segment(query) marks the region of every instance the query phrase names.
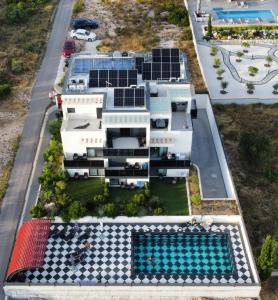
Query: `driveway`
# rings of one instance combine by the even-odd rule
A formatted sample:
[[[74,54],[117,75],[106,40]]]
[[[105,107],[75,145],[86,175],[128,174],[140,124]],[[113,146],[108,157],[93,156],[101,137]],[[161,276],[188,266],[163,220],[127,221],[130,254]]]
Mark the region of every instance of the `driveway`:
[[[201,182],[202,189],[204,198],[223,198],[227,197],[227,194],[221,171],[220,166],[211,131],[206,111],[205,109],[198,109],[198,118],[193,120],[193,137],[191,157],[194,164],[198,166],[200,170]]]
[[[33,89],[32,97],[29,112],[24,126],[21,140],[9,182],[9,186],[6,193],[1,209],[0,222],[0,238],[1,242],[0,265],[0,299],[4,299],[3,283],[14,241],[18,224],[23,208],[28,181],[31,173],[33,160],[35,155],[40,132],[46,108],[49,104],[48,94],[52,89],[57,70],[59,63],[61,50],[70,22],[72,11],[73,0],[60,0],[46,52]]]

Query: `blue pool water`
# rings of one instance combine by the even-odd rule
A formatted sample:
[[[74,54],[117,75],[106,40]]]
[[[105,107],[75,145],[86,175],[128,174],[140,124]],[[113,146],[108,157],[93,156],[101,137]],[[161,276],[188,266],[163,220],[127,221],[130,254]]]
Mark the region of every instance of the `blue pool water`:
[[[234,271],[234,266],[231,247],[228,238],[228,234],[196,234],[179,233],[175,234],[134,234],[132,237],[133,245],[132,260],[132,273],[137,274],[141,273],[148,274],[175,274],[216,275],[232,275]]]
[[[271,10],[217,10],[216,12],[217,16],[219,19],[234,18],[239,18],[254,19],[258,18],[270,20],[274,20],[274,16]]]

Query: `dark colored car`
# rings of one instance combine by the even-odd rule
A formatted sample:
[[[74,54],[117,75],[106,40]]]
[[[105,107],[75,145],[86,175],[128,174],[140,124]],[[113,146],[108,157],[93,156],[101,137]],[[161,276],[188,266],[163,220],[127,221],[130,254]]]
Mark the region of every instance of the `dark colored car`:
[[[72,25],[75,30],[78,29],[85,29],[89,28],[90,29],[94,29],[98,28],[98,23],[94,20],[93,20],[86,18],[79,18],[74,20]]]
[[[76,52],[76,48],[75,41],[70,39],[66,39],[64,44],[62,52],[65,57],[69,57],[72,54]]]

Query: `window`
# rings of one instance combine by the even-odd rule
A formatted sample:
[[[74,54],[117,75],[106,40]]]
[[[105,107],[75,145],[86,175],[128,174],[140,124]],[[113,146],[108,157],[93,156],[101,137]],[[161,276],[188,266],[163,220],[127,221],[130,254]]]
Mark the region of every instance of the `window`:
[[[89,171],[89,176],[104,176],[105,174],[104,169],[102,169],[90,168]]]
[[[75,113],[75,108],[67,108],[67,112],[70,113]]]
[[[87,156],[90,157],[103,157],[103,148],[87,148]]]

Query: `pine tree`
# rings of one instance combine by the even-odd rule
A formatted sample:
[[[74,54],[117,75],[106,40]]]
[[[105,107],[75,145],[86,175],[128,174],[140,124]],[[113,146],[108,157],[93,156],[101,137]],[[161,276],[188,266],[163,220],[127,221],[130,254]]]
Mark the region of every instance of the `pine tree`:
[[[208,39],[211,39],[213,37],[212,30],[212,19],[210,14],[209,16],[207,28],[207,35]]]
[[[268,235],[264,241],[264,242],[261,249],[259,257],[257,259],[257,266],[259,274],[261,280],[264,281],[270,277],[275,265],[276,257],[276,242],[274,238],[270,235]]]

